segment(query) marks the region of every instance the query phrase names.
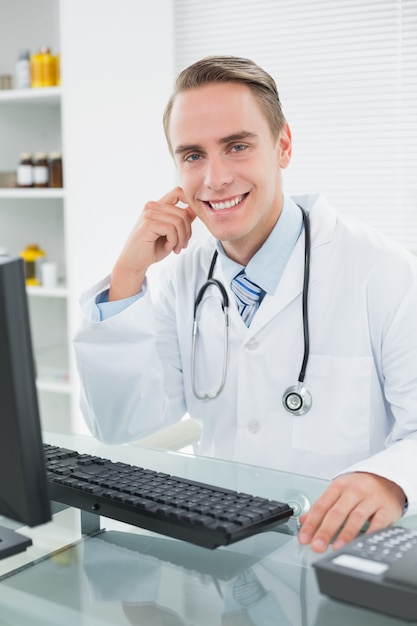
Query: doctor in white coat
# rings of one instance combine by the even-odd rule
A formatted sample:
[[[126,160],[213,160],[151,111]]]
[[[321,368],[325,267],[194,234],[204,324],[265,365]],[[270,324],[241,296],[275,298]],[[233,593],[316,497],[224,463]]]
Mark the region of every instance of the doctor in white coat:
[[[178,421],[187,412],[204,426],[199,450],[203,454],[331,479],[330,485],[303,519],[299,540],[321,553],[342,526],[334,545],[337,549],[353,538],[367,520],[372,531],[395,522],[408,506],[409,513],[417,513],[417,266],[414,257],[374,231],[339,217],[321,196],[288,197],[283,194],[281,172],[291,162],[291,132],[283,115],[274,80],[252,61],[230,57],[208,57],[182,72],[163,118],[169,146],[178,168],[181,184],[160,199],[146,204],[109,277],[82,297],[82,322],[74,342],[82,387],[82,408],[87,423],[95,437],[111,443],[133,440]],[[248,277],[262,288],[264,295],[249,326],[240,318],[230,280],[245,267]],[[305,352],[303,323],[308,317],[309,347],[304,384],[312,399],[310,410],[300,415],[286,411],[282,399],[286,389],[297,382]],[[173,253],[178,255],[162,277],[157,289],[151,289],[146,277],[148,267]],[[214,252],[218,251],[212,278],[221,282],[226,294],[216,284],[208,287],[195,311],[195,300],[208,275]],[[192,222],[198,217],[210,232],[205,240],[192,241]],[[308,214],[311,228],[311,259],[305,268],[306,230],[301,208]],[[302,313],[305,269],[310,269],[307,315]],[[229,299],[228,338],[225,331],[224,297]],[[192,342],[194,316],[198,323],[193,359]]]

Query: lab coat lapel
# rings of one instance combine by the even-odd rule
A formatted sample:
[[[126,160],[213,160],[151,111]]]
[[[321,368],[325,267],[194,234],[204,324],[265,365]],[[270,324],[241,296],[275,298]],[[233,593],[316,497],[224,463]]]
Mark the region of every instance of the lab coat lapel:
[[[269,323],[271,319],[278,315],[285,307],[302,293],[303,287],[304,265],[304,233],[302,233],[289,260],[275,293],[271,295],[267,294],[255,316],[250,328],[251,334],[257,332],[264,326]],[[314,278],[310,273],[310,285]]]
[[[300,236],[279,283],[275,293],[271,295],[267,294],[255,316],[249,330],[248,337],[256,333],[267,324],[303,292],[305,245],[304,231]],[[315,282],[314,250],[320,246],[328,243],[332,240],[337,218],[335,211],[321,196],[316,197],[312,207],[311,204],[311,196],[302,196],[293,199],[300,205],[308,211],[310,215],[311,241],[310,286]]]

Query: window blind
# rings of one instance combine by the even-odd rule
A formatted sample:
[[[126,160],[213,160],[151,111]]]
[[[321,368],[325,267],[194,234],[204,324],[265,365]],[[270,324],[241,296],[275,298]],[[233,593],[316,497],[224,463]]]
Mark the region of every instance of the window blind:
[[[292,130],[294,147],[292,163],[284,172],[284,188],[287,193],[323,192],[339,213],[356,217],[379,229],[413,251],[417,251],[417,1],[411,0],[269,0],[174,0],[175,38],[175,63],[177,72],[197,59],[210,54],[231,54],[251,58],[271,73],[276,80],[284,112]]]

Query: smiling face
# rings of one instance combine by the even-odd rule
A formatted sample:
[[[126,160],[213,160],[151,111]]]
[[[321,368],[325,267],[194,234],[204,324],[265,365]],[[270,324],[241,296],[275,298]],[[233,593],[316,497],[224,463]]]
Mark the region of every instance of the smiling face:
[[[262,245],[274,226],[282,210],[282,192],[281,169],[288,165],[291,157],[291,137],[288,125],[284,126],[277,139],[273,137],[268,122],[256,97],[248,86],[240,83],[213,83],[204,86],[183,91],[176,95],[171,113],[169,128],[169,137],[182,186],[189,205],[214,236],[222,242],[226,252],[231,258],[245,265]]]

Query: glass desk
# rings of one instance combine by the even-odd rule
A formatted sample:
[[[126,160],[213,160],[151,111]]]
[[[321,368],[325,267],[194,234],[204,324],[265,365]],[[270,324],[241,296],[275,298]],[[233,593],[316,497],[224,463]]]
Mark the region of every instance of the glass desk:
[[[63,507],[54,513],[53,522],[34,529],[19,529],[33,538],[33,545],[26,552],[0,561],[0,625],[79,626],[131,625],[156,626],[335,626],[367,625],[390,626],[406,623],[399,620],[331,600],[319,593],[312,562],[321,556],[298,544],[296,522],[292,520],[271,532],[266,532],[224,548],[210,551],[101,517],[101,530],[92,535],[84,534],[79,510]],[[303,504],[306,500],[313,502],[327,486],[323,481],[302,476],[172,452],[127,446],[106,446],[89,437],[43,434],[46,442],[102,456],[271,498]],[[417,528],[417,518],[406,518],[400,524]]]

